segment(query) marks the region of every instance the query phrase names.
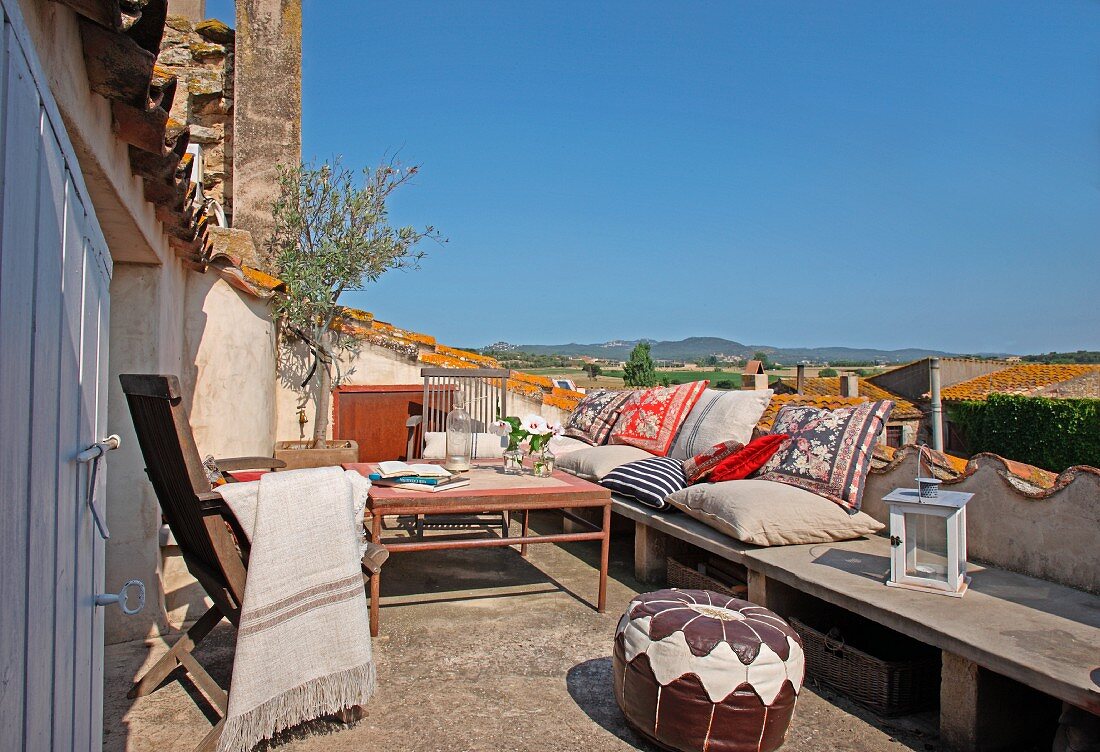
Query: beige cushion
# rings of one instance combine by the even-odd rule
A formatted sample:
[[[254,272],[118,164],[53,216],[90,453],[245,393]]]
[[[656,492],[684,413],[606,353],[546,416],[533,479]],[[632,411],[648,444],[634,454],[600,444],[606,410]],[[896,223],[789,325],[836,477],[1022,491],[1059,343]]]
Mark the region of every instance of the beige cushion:
[[[717,444],[732,441],[745,445],[751,440],[754,429],[770,402],[774,390],[734,390],[730,391],[706,389],[684,421],[668,453],[670,457],[685,460],[712,449]]]
[[[597,482],[614,469],[629,462],[655,456],[642,449],[627,445],[604,445],[602,446],[593,446],[573,451],[556,458],[557,468],[593,482]]]
[[[773,481],[747,479],[694,485],[669,495],[667,501],[690,516],[740,541],[760,546],[818,543],[852,539],[877,532],[885,526],[861,511],[851,515],[835,503],[806,490]]]
[[[576,451],[590,448],[592,446],[584,441],[568,436],[554,436],[549,443],[549,449],[557,458]]]
[[[502,441],[502,437],[491,433],[473,433],[473,458],[480,459],[501,458],[506,445]],[[446,432],[426,432],[424,446],[421,458],[428,459],[440,459],[445,457],[446,451]]]

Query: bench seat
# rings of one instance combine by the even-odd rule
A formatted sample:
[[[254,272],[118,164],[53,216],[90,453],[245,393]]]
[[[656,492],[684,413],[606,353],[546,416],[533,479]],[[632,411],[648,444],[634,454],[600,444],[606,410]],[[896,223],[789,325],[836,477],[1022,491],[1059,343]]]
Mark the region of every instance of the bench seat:
[[[663,558],[662,536],[671,536],[748,568],[750,598],[782,613],[782,605],[768,595],[767,582],[773,581],[846,609],[979,666],[1095,714],[1100,714],[1100,596],[1013,572],[970,564],[971,585],[965,597],[956,599],[884,586],[889,569],[889,540],[880,536],[850,541],[760,548],[736,541],[687,515],[657,511],[613,494],[613,512],[636,522],[636,566],[640,580],[657,581],[657,558]]]

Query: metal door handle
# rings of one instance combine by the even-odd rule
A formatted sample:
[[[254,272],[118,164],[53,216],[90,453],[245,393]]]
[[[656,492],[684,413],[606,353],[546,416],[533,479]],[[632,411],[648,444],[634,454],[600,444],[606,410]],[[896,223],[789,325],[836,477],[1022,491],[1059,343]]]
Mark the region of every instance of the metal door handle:
[[[95,599],[96,606],[105,606],[117,603],[124,614],[132,616],[142,611],[145,605],[146,595],[145,585],[141,580],[128,580],[117,594],[96,594]],[[137,606],[131,609],[128,592],[131,587],[137,588]]]
[[[105,439],[90,446],[76,456],[76,461],[81,464],[92,463],[87,496],[87,505],[91,510],[95,524],[101,536],[105,540],[109,539],[110,534],[103,516],[95,503],[95,490],[99,464],[100,460],[106,452],[117,449],[121,440],[117,434],[112,434]]]

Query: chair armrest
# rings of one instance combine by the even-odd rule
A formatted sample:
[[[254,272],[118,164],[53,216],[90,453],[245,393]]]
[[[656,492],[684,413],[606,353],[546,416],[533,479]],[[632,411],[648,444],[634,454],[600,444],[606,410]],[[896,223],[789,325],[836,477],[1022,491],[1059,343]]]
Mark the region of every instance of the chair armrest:
[[[206,516],[214,514],[222,515],[227,513],[233,515],[225,501],[218,493],[211,491],[196,494],[202,515]]]
[[[284,461],[271,457],[250,456],[246,457],[216,458],[214,461],[219,471],[228,472],[255,469],[269,469],[282,468],[287,465]]]
[[[420,425],[423,421],[423,415],[415,415],[408,418],[405,425],[410,428]]]

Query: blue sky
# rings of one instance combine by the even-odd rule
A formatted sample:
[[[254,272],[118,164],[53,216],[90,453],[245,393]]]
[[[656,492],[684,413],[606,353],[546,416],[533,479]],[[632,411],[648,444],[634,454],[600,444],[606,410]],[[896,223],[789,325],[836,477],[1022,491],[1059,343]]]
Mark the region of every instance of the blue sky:
[[[423,167],[417,181],[392,201],[395,221],[436,225],[449,240],[413,272],[395,272],[345,301],[451,344],[594,342],[614,338],[712,336],[779,346],[928,347],[963,352],[1100,348],[1100,3],[925,2],[911,3],[381,2],[305,0],[303,155],[323,159],[339,153],[349,165],[372,165],[391,152]],[[207,15],[226,17],[227,0],[210,1]]]

